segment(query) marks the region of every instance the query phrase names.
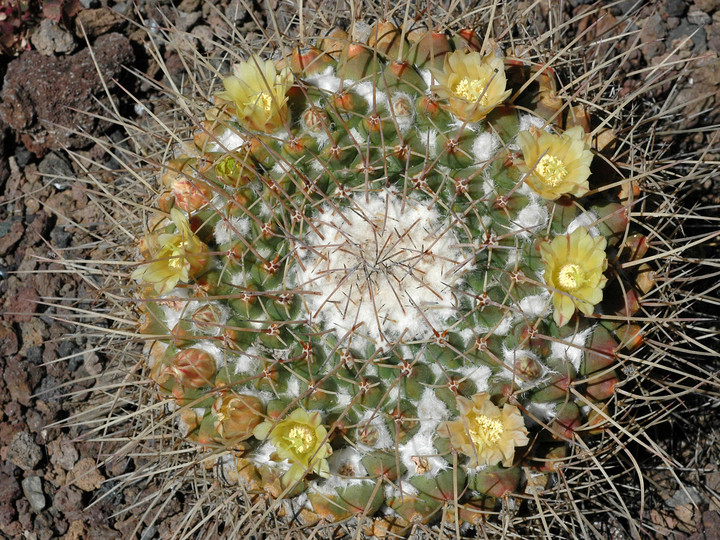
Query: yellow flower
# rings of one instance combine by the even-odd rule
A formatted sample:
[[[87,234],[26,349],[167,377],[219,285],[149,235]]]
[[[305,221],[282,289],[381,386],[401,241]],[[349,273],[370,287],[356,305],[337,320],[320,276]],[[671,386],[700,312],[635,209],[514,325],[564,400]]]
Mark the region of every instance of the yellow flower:
[[[541,257],[545,265],[544,280],[551,289],[554,311],[554,319],[558,326],[565,326],[577,308],[586,315],[592,314],[595,305],[601,301],[603,296],[602,290],[608,280],[603,274],[607,267],[607,261],[605,253],[606,240],[603,236],[593,237],[583,227],[579,227],[570,234],[556,237],[549,243],[545,242],[540,245]]]
[[[327,430],[321,423],[320,412],[309,414],[302,409],[296,409],[286,418],[276,423],[269,419],[254,428],[253,435],[260,440],[269,439],[276,449],[273,459],[280,461],[286,459],[291,463],[291,467],[284,475],[282,481],[285,486],[292,485],[300,481],[306,474],[313,472],[324,478],[329,477],[329,466],[326,458],[333,453],[327,439]]]
[[[550,134],[539,130],[523,131],[518,134],[517,141],[523,154],[524,162],[519,165],[519,169],[527,174],[525,182],[540,196],[549,200],[554,200],[565,194],[581,197],[589,190],[588,179],[593,156],[582,127],[576,126],[559,135]]]
[[[512,90],[506,90],[506,78],[503,60],[492,53],[483,57],[479,52],[465,52],[457,50],[445,57],[443,70],[432,70],[433,75],[440,85],[432,87],[439,97],[447,100],[447,108],[463,121],[476,122],[482,119],[494,108],[502,103],[510,94]]]
[[[197,274],[205,267],[207,260],[206,254],[207,246],[192,232],[187,217],[179,210],[174,207],[171,211],[171,218],[178,232],[160,234],[154,241],[155,248],[152,261],[141,266],[132,273],[132,278],[154,284],[155,291],[161,295],[170,291],[180,282],[188,282],[191,275]]]
[[[443,423],[439,429],[439,435],[450,438],[451,444],[455,449],[471,458],[470,467],[485,465],[493,466],[502,461],[503,466],[510,467],[514,459],[515,447],[527,445],[529,441],[523,418],[517,407],[506,403],[502,409],[493,404],[488,393],[483,392],[473,395],[471,400],[461,396],[457,396],[457,406],[461,419]]]
[[[286,68],[279,72],[275,69],[275,64],[270,60],[262,60],[256,56],[248,61],[244,61],[233,66],[233,74],[223,79],[224,91],[219,93],[218,97],[234,103],[235,107],[235,112],[240,122],[250,129],[267,132],[272,132],[282,126],[287,112],[287,98],[286,94],[292,83],[292,73]]]

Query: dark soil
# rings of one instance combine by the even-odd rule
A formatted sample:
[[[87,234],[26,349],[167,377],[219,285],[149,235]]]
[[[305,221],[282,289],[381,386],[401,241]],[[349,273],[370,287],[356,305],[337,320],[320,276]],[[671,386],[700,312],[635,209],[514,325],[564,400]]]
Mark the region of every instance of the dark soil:
[[[86,427],[71,420],[86,404],[97,376],[107,365],[107,359],[95,352],[87,332],[79,331],[60,306],[93,310],[99,301],[94,287],[58,261],[98,257],[102,239],[97,235],[105,217],[91,201],[86,185],[72,179],[83,172],[71,153],[108,164],[109,158],[92,137],[123,137],[104,117],[110,115],[109,93],[122,113],[132,117],[135,113],[126,91],[147,102],[155,97],[151,85],[138,83],[129,71],[137,68],[151,80],[162,80],[163,74],[147,52],[145,36],[133,22],[153,20],[162,26],[170,22],[193,35],[197,47],[211,53],[210,37],[229,33],[213,6],[235,21],[238,27],[251,24],[252,18],[236,0],[164,2],[147,2],[136,9],[130,1],[82,0],[72,18],[59,25],[46,18],[30,30],[32,50],[0,58],[0,371],[0,535],[8,538],[131,539],[165,538],[186,510],[180,498],[165,506],[160,520],[144,514],[148,499],[159,487],[152,478],[114,490],[122,475],[137,466],[131,459],[119,460],[111,467],[97,467],[98,456],[111,454],[115,447],[85,440]],[[682,87],[658,87],[655,100],[673,99],[687,129],[717,124],[720,119],[720,0],[657,0],[634,12],[636,32],[620,43],[629,48],[641,44],[622,67],[626,74],[620,95],[643,83],[643,68],[677,60],[677,70],[687,69],[686,59],[701,57]],[[644,518],[668,532],[661,537],[702,539],[720,538],[720,498],[704,497],[699,514],[664,471],[656,472],[655,501]],[[611,27],[624,11],[641,2],[623,1],[599,16],[582,17],[570,30],[577,33],[591,27],[585,38],[589,50],[600,46],[592,38]],[[687,140],[669,142],[680,149],[709,148],[707,159],[719,160],[720,148],[713,129],[695,131]],[[702,482],[720,492],[720,464],[711,459],[704,465]],[[719,201],[720,182],[709,180],[702,187],[705,204]],[[184,68],[169,47],[160,49],[174,76]],[[567,17],[582,15],[588,8],[584,1],[567,0]],[[545,27],[543,10],[537,8],[538,26]],[[708,434],[704,444],[716,445],[719,441]],[[98,67],[109,84],[104,87],[97,74]],[[83,34],[94,47],[92,57]],[[253,14],[263,21],[263,12]]]

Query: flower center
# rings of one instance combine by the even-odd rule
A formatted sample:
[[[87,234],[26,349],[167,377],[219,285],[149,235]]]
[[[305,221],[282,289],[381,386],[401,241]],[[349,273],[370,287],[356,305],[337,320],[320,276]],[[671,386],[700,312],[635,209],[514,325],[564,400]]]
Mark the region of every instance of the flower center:
[[[498,442],[503,434],[504,429],[501,421],[495,418],[490,418],[484,415],[477,415],[470,421],[469,431],[472,441],[476,447],[485,447]]]
[[[176,246],[172,246],[169,251],[168,257],[167,264],[169,268],[174,270],[178,270],[182,269],[184,265],[183,248],[183,243],[181,240]]]
[[[258,95],[257,102],[263,109],[266,113],[271,113],[273,103],[272,96],[266,92],[263,92]]]
[[[486,106],[488,101],[487,81],[483,79],[470,79],[466,76],[454,87],[453,92],[458,96],[463,98],[469,102],[473,103],[477,103],[481,106]]]
[[[567,264],[562,266],[559,272],[557,281],[561,288],[566,291],[573,291],[579,288],[579,284],[582,278],[582,272],[580,266],[576,264]]]
[[[536,173],[540,178],[542,182],[549,186],[554,187],[561,183],[564,180],[568,173],[564,165],[563,161],[552,155],[546,153],[539,162],[535,170]]]
[[[305,237],[306,245],[300,255],[296,278],[297,286],[306,291],[305,301],[311,317],[342,337],[352,328],[357,328],[357,333],[376,343],[392,342],[398,338],[413,339],[431,334],[433,327],[442,326],[455,312],[456,300],[454,291],[468,267],[471,257],[460,247],[453,223],[422,201],[387,190],[376,193],[359,194],[351,199],[351,205],[341,213],[336,206],[324,208],[317,221],[316,233]]]
[[[298,424],[289,429],[287,436],[283,438],[288,441],[290,448],[298,454],[303,454],[314,447],[317,439],[313,430],[306,426]]]

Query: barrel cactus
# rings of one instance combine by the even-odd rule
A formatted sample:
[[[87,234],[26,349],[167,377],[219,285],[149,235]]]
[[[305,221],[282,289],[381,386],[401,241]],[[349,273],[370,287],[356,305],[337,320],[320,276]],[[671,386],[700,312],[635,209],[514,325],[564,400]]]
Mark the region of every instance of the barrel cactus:
[[[143,331],[153,342],[147,361],[156,398],[168,404],[177,432],[222,464],[223,478],[255,499],[270,496],[274,508],[291,507],[303,524],[355,519],[368,536],[406,535],[419,523],[480,524],[511,499],[541,492],[560,481],[556,472],[570,453],[613,423],[613,397],[619,381],[617,354],[642,342],[640,328],[630,321],[642,295],[654,284],[646,265],[623,264],[643,257],[648,242],[629,227],[628,212],[638,192],[615,168],[608,154],[614,139],[609,129],[591,130],[588,111],[557,96],[553,69],[504,55],[500,46],[468,29],[453,33],[395,25],[383,20],[347,33],[337,28],[310,46],[271,56],[247,55],[222,77],[192,137],[178,142],[157,176],[163,188],[134,272]]]

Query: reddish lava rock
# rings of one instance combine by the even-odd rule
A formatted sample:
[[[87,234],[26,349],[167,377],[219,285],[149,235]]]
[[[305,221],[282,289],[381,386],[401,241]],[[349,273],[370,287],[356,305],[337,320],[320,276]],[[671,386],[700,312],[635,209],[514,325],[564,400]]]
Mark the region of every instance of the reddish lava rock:
[[[114,79],[123,78],[123,65],[131,65],[134,61],[134,54],[129,39],[119,34],[108,34],[97,39],[93,48],[97,69],[88,48],[68,57],[46,57],[35,51],[28,51],[9,64],[3,90],[0,96],[0,118],[19,133],[26,147],[37,155],[42,155],[49,149],[86,147],[89,143],[87,136],[71,133],[68,128],[95,135],[99,134],[110,125],[91,115],[103,113],[102,104],[107,101],[98,71],[102,73],[111,93],[116,87]]]

